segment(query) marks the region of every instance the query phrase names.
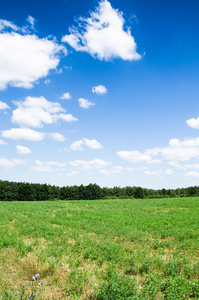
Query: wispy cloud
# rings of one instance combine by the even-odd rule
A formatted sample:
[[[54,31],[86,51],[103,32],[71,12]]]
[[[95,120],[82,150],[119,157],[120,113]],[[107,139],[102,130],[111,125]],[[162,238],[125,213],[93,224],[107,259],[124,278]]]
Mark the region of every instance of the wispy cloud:
[[[109,164],[109,163],[103,160],[99,159],[95,159],[90,161],[83,160],[79,160],[69,161],[69,165],[73,166],[78,167],[81,169],[88,170],[96,169],[100,169],[108,166]]]
[[[30,169],[39,172],[50,173],[60,171],[65,171],[66,169],[66,165],[65,163],[61,163],[56,161],[52,161],[42,162],[38,160],[35,161],[35,166],[30,167]]]

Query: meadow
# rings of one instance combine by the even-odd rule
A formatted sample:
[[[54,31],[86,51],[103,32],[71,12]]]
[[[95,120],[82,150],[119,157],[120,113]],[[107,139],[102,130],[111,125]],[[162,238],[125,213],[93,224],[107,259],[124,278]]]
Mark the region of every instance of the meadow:
[[[95,300],[144,299],[199,299],[199,197],[190,198],[144,199],[110,200],[52,201],[36,202],[0,202],[0,299],[91,299]],[[40,274],[38,278],[33,278],[36,274]]]

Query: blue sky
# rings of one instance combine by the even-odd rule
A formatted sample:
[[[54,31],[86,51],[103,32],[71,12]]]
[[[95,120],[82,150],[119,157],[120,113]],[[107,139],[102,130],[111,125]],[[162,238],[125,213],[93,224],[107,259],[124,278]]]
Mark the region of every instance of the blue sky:
[[[198,86],[199,74],[199,42],[198,38],[199,22],[198,18],[199,8],[198,1],[170,1],[122,0],[82,1],[78,0],[38,1],[18,1],[8,0],[1,5],[0,19],[0,180],[47,183],[62,186],[96,183],[102,186],[140,186],[148,188],[174,188],[198,185],[199,171],[199,90]]]

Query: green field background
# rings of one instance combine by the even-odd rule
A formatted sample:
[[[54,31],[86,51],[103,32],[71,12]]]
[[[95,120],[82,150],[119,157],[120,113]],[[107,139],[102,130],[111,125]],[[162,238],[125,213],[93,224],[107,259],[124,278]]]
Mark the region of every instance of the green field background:
[[[0,299],[52,299],[152,299],[199,299],[199,198],[192,198],[143,199],[113,200],[54,201],[36,202],[0,202]],[[36,274],[41,276],[33,282],[32,276]],[[35,297],[31,296],[33,291],[37,294]],[[23,288],[23,283],[27,288]],[[40,282],[44,283],[39,286]],[[14,295],[17,290],[18,294]]]

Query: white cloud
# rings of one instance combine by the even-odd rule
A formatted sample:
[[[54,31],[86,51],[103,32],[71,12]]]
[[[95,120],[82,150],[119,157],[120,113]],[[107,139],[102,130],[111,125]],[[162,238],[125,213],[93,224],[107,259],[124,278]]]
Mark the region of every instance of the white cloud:
[[[64,66],[64,68],[68,70],[72,70],[72,66]]]
[[[159,158],[155,159],[152,159],[153,156],[161,155],[163,159],[170,160],[169,164],[179,168],[183,168],[182,166],[178,164],[178,161],[184,161],[189,160],[193,158],[199,158],[199,137],[191,139],[189,139],[183,140],[185,141],[181,141],[178,139],[170,139],[169,144],[167,147],[155,148],[146,150],[143,154],[138,151],[118,151],[117,154],[123,159],[130,162],[147,162],[148,164],[161,163],[161,161]]]
[[[78,101],[80,107],[85,108],[83,109],[87,109],[91,107],[89,106],[93,106],[96,104],[92,102],[91,102],[86,99],[82,98],[81,97]]]
[[[197,177],[198,178],[199,176],[199,172],[193,171],[185,173],[185,176],[190,177]]]
[[[11,168],[17,167],[18,165],[22,165],[26,163],[23,160],[19,159],[15,159],[9,160],[4,158],[0,158],[0,166],[6,168],[6,169]]]
[[[199,169],[199,164],[198,163],[196,164],[191,164],[185,165],[185,168],[189,169],[193,168],[191,169]]]
[[[17,31],[21,29],[12,22],[6,20],[0,19],[0,32],[4,31],[6,28],[9,28],[15,31]]]
[[[52,133],[50,134],[52,138],[54,141],[63,142],[65,141],[65,137],[61,134],[56,132],[54,133]]]
[[[161,170],[158,170],[154,171],[145,171],[144,173],[147,175],[161,177],[161,176],[163,172]]]
[[[174,170],[169,169],[165,170],[164,174],[165,173],[167,175],[171,175],[175,172],[172,171]]]
[[[186,167],[181,165],[179,162],[175,161],[169,161],[168,164],[169,165],[174,167],[178,169],[185,170],[186,170]]]
[[[196,139],[188,139],[184,141],[181,141],[177,139],[171,139],[169,142],[169,146],[164,148],[161,148],[160,151],[162,156],[166,159],[174,161],[184,161],[189,160],[192,158],[198,158],[199,156],[199,138],[194,138]]]
[[[27,19],[27,20],[30,24],[32,29],[34,29],[34,25],[36,20],[35,21],[35,17],[34,19],[33,17],[29,15]]]
[[[96,57],[101,60],[110,60],[114,58],[120,58],[124,60],[137,60],[142,57],[136,52],[137,48],[134,38],[131,34],[130,29],[124,30],[124,23],[125,23],[122,12],[120,12],[116,9],[113,9],[109,1],[105,0],[102,0],[99,4],[95,11],[91,13],[89,18],[79,18],[77,27],[69,28],[70,35],[66,35],[62,38],[62,42],[66,42],[77,51],[83,51],[88,53],[94,57]]]
[[[82,151],[83,149],[81,146],[85,143],[81,140],[80,140],[78,141],[77,141],[73,143],[70,145],[70,149],[74,151]]]
[[[38,172],[44,172],[49,173],[57,171],[65,171],[65,167],[66,165],[65,163],[61,163],[56,161],[50,161],[44,162],[44,163],[38,160],[35,161],[35,166],[31,167],[30,169],[31,169]]]
[[[118,151],[117,154],[118,156],[127,161],[134,162],[144,162],[144,161],[146,162],[151,160],[152,159],[150,155],[146,154],[143,154],[138,151]]]
[[[0,33],[0,46],[1,44],[0,53],[0,90],[4,89],[9,85],[16,87],[28,88],[32,88],[34,83],[41,78],[47,76],[50,70],[56,69],[59,63],[60,59],[60,54],[67,54],[65,47],[60,45],[54,40],[50,40],[46,38],[40,38],[34,34],[21,34],[11,31],[13,32],[4,32]],[[5,28],[9,28],[15,31],[19,31],[26,32],[26,29],[21,29],[16,26],[11,22],[4,20],[0,20],[0,28],[2,32]],[[29,22],[32,22],[29,17]]]
[[[5,145],[8,144],[4,141],[0,139],[0,145]]]
[[[69,92],[65,93],[60,97],[60,99],[64,99],[68,100],[72,98]]]
[[[147,155],[152,156],[156,156],[160,153],[160,149],[162,148],[156,147],[155,148],[146,150],[145,153]]]
[[[56,72],[57,74],[61,74],[63,71],[63,69],[61,68],[59,69],[57,69]]]
[[[28,147],[20,146],[22,145],[18,145],[16,146],[17,152],[20,156],[21,155],[30,154],[31,152],[31,151]]]
[[[40,141],[44,139],[45,135],[44,133],[29,129],[23,128],[11,128],[13,129],[2,131],[1,132],[2,136],[5,138],[11,139],[14,140],[19,140],[36,141]]]
[[[107,93],[107,90],[105,86],[101,85],[93,87],[92,88],[92,92],[97,94],[98,95],[102,95]]]
[[[90,140],[85,138],[83,138],[83,139],[85,146],[86,146],[94,150],[101,149],[104,147],[95,139]]]
[[[148,167],[144,167],[138,168],[127,167],[126,170],[130,172],[141,171],[149,170],[148,169]]]
[[[43,82],[47,85],[49,85],[51,82],[51,80],[49,79],[47,79]]]
[[[196,118],[192,118],[186,121],[187,125],[191,127],[192,128],[199,129],[199,118],[195,119]]]
[[[153,171],[147,170],[144,172],[147,176],[148,175],[160,177],[164,174],[168,175],[172,175],[173,174],[173,170],[169,169],[168,169],[164,171],[160,170]]]
[[[71,177],[79,174],[79,172],[77,171],[72,171],[66,174],[66,175]]]
[[[70,149],[75,151],[79,151],[83,150],[82,145],[86,146],[91,149],[96,150],[101,149],[104,147],[95,139],[89,140],[91,139],[82,138],[84,139],[82,139],[71,144]]]
[[[46,165],[51,166],[62,168],[65,168],[66,166],[66,164],[65,163],[61,163],[56,161],[48,161],[47,160]]]
[[[49,166],[43,165],[39,166],[40,165],[31,167],[29,168],[31,169],[38,172],[44,172],[49,173],[53,172],[52,168]]]
[[[119,166],[113,166],[113,167],[109,169],[105,169],[99,170],[100,173],[105,175],[112,176],[116,174],[117,174],[121,173],[124,169],[123,167]]]
[[[159,159],[153,159],[146,162],[149,164],[159,164],[163,162]],[[146,154],[146,153],[145,152],[145,154]]]
[[[78,121],[78,119],[70,114],[61,114],[57,116],[56,115],[56,119],[60,119],[64,121],[69,122]]]
[[[108,166],[109,164],[109,163],[100,159],[95,159],[90,161],[83,160],[79,160],[71,161],[67,162],[72,166],[78,167],[83,169],[85,170],[100,169]]]
[[[9,109],[10,107],[5,103],[1,101],[0,102],[0,110]]]
[[[14,110],[12,115],[12,119],[11,119],[13,123],[16,123],[22,127],[31,127],[35,128],[39,127],[43,127],[44,124],[50,124],[54,123],[58,120],[60,119],[67,122],[76,121],[78,120],[70,114],[65,114],[61,113],[67,111],[57,102],[52,102],[48,101],[42,96],[40,97],[28,97],[23,101],[14,101],[14,104],[18,106],[18,108]]]

